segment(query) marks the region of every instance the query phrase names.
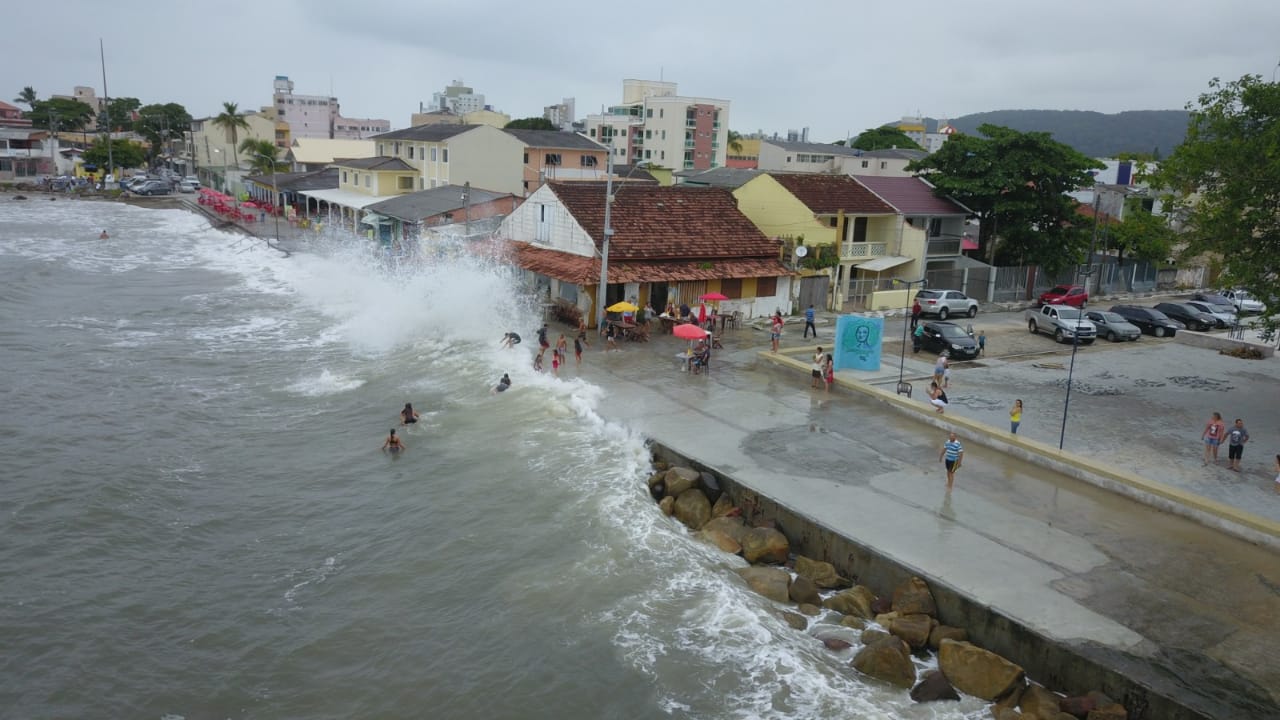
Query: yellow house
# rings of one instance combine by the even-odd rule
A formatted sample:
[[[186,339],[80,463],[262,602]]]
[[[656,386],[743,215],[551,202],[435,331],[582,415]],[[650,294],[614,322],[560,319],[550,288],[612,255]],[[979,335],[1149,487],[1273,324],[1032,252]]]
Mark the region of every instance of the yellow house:
[[[335,164],[339,171],[339,189],[360,194],[382,198],[412,192],[416,189],[415,182],[417,170],[399,158],[383,157],[336,160]]]

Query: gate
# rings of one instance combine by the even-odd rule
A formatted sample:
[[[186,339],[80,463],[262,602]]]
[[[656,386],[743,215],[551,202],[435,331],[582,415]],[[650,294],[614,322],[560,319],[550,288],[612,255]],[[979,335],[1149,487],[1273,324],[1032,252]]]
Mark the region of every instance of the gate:
[[[829,275],[814,275],[800,278],[799,298],[798,308],[805,309],[811,304],[817,309],[827,309],[827,302],[830,279]]]

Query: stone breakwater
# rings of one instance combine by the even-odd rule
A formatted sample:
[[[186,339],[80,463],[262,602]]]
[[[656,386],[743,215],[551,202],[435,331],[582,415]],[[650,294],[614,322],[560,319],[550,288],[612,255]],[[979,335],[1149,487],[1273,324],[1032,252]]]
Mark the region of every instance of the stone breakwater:
[[[794,630],[805,633],[834,653],[850,657],[851,671],[903,689],[916,703],[955,701],[963,694],[990,702],[991,715],[997,720],[1114,720],[1204,717],[1104,674],[1064,671],[1051,673],[1063,688],[1076,694],[1061,694],[1030,680],[1022,665],[973,641],[967,627],[946,624],[932,589],[925,580],[911,575],[880,591],[827,560],[803,555],[756,496],[736,486],[731,479],[708,470],[683,465],[674,453],[658,448],[647,488],[662,512],[683,524],[693,536],[727,553],[740,556],[750,565],[736,571],[748,588],[777,604],[778,615]],[[1112,687],[1086,690],[1071,682],[1070,677],[1106,677]],[[788,527],[788,532],[812,542],[814,528]]]

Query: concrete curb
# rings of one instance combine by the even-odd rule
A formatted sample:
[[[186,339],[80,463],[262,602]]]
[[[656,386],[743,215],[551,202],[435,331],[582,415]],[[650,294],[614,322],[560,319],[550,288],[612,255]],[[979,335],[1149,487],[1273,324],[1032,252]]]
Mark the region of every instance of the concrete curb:
[[[1280,523],[1198,495],[1143,477],[1109,467],[1097,462],[1037,441],[1016,436],[971,419],[953,415],[939,415],[929,407],[865,383],[836,377],[835,385],[865,395],[896,411],[942,429],[960,431],[969,440],[1167,512],[1184,517],[1251,543],[1280,551]],[[758,353],[761,358],[783,367],[809,372],[808,362],[789,357],[784,353],[775,354],[766,350]]]

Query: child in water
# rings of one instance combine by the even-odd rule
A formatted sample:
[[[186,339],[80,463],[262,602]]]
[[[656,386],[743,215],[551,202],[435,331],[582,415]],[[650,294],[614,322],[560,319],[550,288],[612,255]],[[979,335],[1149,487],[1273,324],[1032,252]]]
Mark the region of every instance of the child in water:
[[[396,434],[396,429],[391,428],[387,439],[385,440],[381,450],[385,452],[398,453],[408,449]]]

